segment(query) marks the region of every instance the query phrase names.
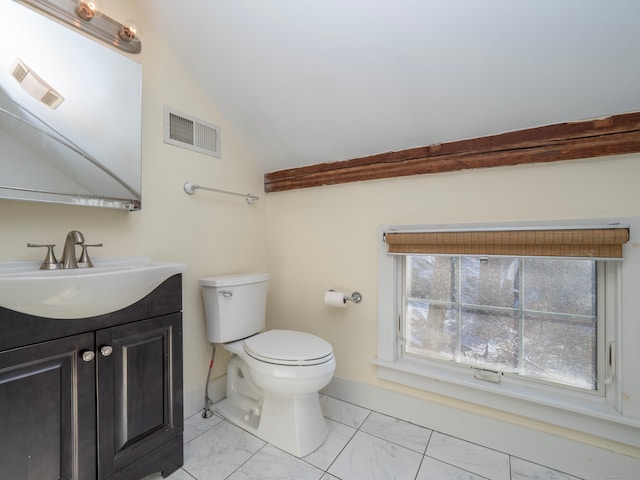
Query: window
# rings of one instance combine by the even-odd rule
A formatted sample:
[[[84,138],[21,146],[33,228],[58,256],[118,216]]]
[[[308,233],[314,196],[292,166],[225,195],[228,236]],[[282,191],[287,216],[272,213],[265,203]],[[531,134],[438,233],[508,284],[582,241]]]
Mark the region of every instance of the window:
[[[579,259],[408,255],[401,259],[404,275],[404,290],[401,296],[403,355],[454,363],[463,368],[477,368],[496,373],[495,377],[484,372],[486,380],[498,382],[501,375],[516,375],[560,386],[596,392],[602,390],[602,382],[598,382],[598,374],[603,368],[598,366],[598,359],[604,358],[598,336],[604,336],[604,319],[597,314],[598,297],[596,261]]]
[[[448,397],[626,443],[640,447],[640,377],[635,369],[640,362],[637,340],[640,336],[640,235],[633,237],[631,232],[640,232],[640,217],[580,222],[588,229],[564,221],[562,226],[514,225],[411,227],[380,227],[379,250],[378,356],[375,360],[379,378]]]

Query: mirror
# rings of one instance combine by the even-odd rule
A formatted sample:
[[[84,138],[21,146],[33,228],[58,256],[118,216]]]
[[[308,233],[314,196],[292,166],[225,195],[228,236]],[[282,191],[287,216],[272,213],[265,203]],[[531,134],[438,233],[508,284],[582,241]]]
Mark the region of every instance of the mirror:
[[[14,1],[1,1],[0,9],[0,198],[97,206],[137,210],[141,209],[141,65],[129,58]]]

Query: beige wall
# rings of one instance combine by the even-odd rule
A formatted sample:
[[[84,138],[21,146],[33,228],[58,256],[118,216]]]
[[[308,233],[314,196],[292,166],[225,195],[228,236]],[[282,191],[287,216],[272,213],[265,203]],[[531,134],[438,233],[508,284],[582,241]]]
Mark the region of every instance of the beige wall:
[[[143,26],[143,53],[130,57],[143,64],[142,135],[143,206],[141,211],[132,213],[96,208],[55,205],[0,200],[0,261],[36,259],[44,258],[44,250],[26,248],[27,242],[57,244],[56,251],[59,257],[67,231],[74,229],[82,230],[88,243],[103,242],[104,248],[94,250],[93,256],[121,256],[144,255],[157,260],[175,261],[189,264],[183,279],[185,392],[203,389],[211,348],[206,340],[198,279],[209,274],[248,270],[262,270],[266,268],[264,242],[265,201],[261,200],[251,207],[241,199],[203,192],[188,197],[181,188],[186,180],[217,188],[262,194],[262,173],[222,116],[200,90],[160,38],[126,0],[111,0],[104,5],[106,14],[118,19],[136,18]],[[164,104],[222,126],[222,158],[218,159],[172,146],[163,143],[163,108]]]
[[[640,201],[636,181],[640,176],[640,154],[607,158],[477,170],[357,183],[269,194],[267,200],[269,269],[272,275],[268,317],[270,327],[299,329],[324,337],[333,345],[337,361],[336,375],[347,379],[379,386],[488,415],[499,415],[494,412],[379,380],[371,359],[377,356],[377,228],[384,224],[422,224],[496,222],[635,216],[640,215]],[[323,306],[323,294],[329,287],[349,293],[357,289],[364,297],[362,303],[342,310]],[[627,448],[579,435],[582,440],[628,453],[640,457],[640,450]],[[547,431],[559,431],[543,424],[510,417],[514,421]],[[560,430],[561,435],[572,436],[576,434]]]

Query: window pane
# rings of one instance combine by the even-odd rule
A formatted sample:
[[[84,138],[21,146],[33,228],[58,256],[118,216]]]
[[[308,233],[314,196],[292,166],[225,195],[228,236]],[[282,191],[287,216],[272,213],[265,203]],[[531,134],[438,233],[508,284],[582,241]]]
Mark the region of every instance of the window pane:
[[[482,305],[511,308],[517,307],[519,299],[519,258],[491,258],[461,257],[461,303],[466,304]]]
[[[592,389],[596,389],[596,320],[586,321],[551,315],[526,315],[524,322],[522,374],[578,387]]]
[[[409,298],[417,298],[442,301],[452,301],[451,296],[455,286],[454,273],[452,266],[452,259],[448,257],[421,255],[407,256],[407,294]]]
[[[541,259],[528,259],[524,259],[523,282],[526,290],[524,298],[524,306],[525,310],[544,312],[562,313],[596,317],[596,262],[591,260]]]
[[[491,369],[512,372],[517,368],[518,342],[518,315],[516,311],[506,312],[499,312],[474,309],[462,309],[462,317],[460,339],[460,362],[477,365]]]
[[[597,333],[598,323],[596,303],[597,296],[596,261],[548,258],[472,257],[410,255],[405,257],[406,302],[404,306],[404,350],[409,354],[440,359],[571,386],[593,390],[597,388]]]
[[[456,309],[447,306],[422,302],[409,301],[407,305],[406,320],[406,351],[410,353],[433,356],[443,359],[450,360],[455,359],[457,348],[457,332]]]

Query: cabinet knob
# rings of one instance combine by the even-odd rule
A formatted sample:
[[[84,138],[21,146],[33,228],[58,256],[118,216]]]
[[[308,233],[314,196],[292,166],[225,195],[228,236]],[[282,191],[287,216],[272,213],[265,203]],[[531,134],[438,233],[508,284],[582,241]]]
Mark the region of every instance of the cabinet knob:
[[[92,361],[95,357],[95,353],[93,351],[89,350],[86,350],[81,353],[81,357],[83,361],[88,362]]]
[[[108,345],[105,345],[100,348],[100,353],[105,357],[110,356],[113,352],[113,347],[112,347]]]

